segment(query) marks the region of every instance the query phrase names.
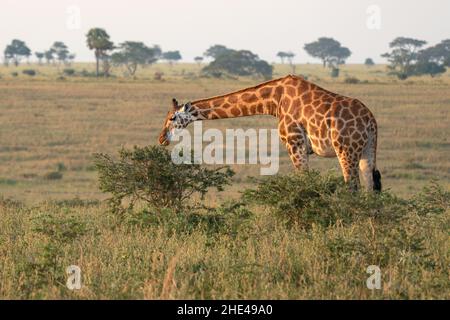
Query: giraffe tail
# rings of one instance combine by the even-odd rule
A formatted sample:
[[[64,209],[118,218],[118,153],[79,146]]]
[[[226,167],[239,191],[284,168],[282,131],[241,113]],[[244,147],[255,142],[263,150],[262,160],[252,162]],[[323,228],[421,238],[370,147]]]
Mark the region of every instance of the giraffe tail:
[[[379,192],[381,192],[382,188],[381,179],[381,174],[379,170],[375,169],[374,168],[372,172],[373,182],[373,190]]]
[[[382,188],[381,179],[381,175],[380,171],[376,168],[376,164],[377,144],[377,134],[378,130],[377,125],[375,118],[373,118],[372,133],[372,144],[373,160],[374,158],[373,165],[372,175],[373,181],[373,190],[376,192],[381,192]]]

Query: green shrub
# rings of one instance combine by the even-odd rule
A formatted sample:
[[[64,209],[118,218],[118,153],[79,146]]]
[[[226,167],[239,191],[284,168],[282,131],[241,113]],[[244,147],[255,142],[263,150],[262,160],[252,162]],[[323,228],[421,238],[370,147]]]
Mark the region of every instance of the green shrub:
[[[125,215],[125,222],[127,225],[142,228],[152,227],[165,229],[168,235],[177,234],[190,234],[195,230],[204,232],[209,236],[213,236],[217,234],[226,234],[232,237],[236,237],[239,232],[248,227],[248,221],[253,216],[243,203],[237,202],[228,202],[215,208],[209,208],[205,210],[195,210],[186,208],[180,211],[169,208],[162,208],[148,207],[141,210],[128,211]]]
[[[18,72],[11,72],[11,75],[14,77],[18,77],[19,73],[18,75]]]
[[[209,169],[196,164],[174,164],[168,150],[157,145],[143,148],[135,147],[131,150],[122,149],[119,153],[119,159],[115,160],[106,154],[95,154],[95,164],[99,173],[100,190],[112,194],[110,201],[113,211],[122,211],[122,200],[129,200],[128,209],[132,208],[138,200],[157,208],[171,208],[180,209],[185,208],[192,203],[195,195],[199,195],[202,199],[210,188],[215,188],[219,191],[223,190],[224,186],[230,183],[230,179],[235,173],[228,167],[221,167],[213,169]]]
[[[359,78],[354,77],[347,77],[344,81],[344,83],[349,84],[358,84],[362,82],[358,79]]]
[[[76,207],[89,207],[96,206],[100,204],[100,201],[96,199],[90,200],[92,199],[87,199],[85,200],[77,197],[72,199],[67,199],[50,201],[50,204],[51,203],[58,207],[67,207],[71,208]]]
[[[67,168],[63,162],[59,162],[58,164],[57,162],[57,171],[59,172],[68,170],[67,169]]]
[[[439,185],[435,182],[433,182],[428,186],[424,187],[421,193],[418,194],[413,197],[410,204],[410,208],[415,211],[418,215],[441,214],[450,209],[450,192],[445,190]]]
[[[71,76],[75,75],[75,69],[71,68],[67,68],[63,70],[63,74],[67,76]]]
[[[63,174],[61,172],[57,171],[51,171],[53,172],[49,172],[44,175],[44,179],[49,180],[59,180],[63,178]]]
[[[33,69],[26,69],[21,72],[24,74],[30,76],[34,76],[38,73]]]
[[[314,224],[325,226],[332,225],[339,221],[343,223],[350,223],[359,218],[373,217],[379,219],[385,218],[390,220],[399,219],[406,210],[406,207],[401,200],[387,193],[376,194],[361,192],[350,192],[341,179],[331,175],[321,175],[316,170],[303,173],[296,173],[289,175],[272,177],[259,183],[256,189],[249,189],[244,192],[244,199],[261,204],[273,210],[275,214],[290,224],[294,223],[306,228],[310,228]]]
[[[74,216],[65,217],[61,217],[45,213],[32,218],[32,229],[35,234],[44,236],[46,240],[39,252],[39,255],[23,263],[19,269],[19,272],[24,272],[29,280],[27,284],[23,284],[21,289],[27,292],[43,287],[51,283],[64,283],[65,275],[63,271],[65,266],[62,265],[62,260],[67,246],[72,244],[77,240],[88,232],[86,224]]]
[[[41,214],[33,219],[33,231],[46,236],[53,241],[63,244],[70,243],[87,232],[87,228],[85,223],[78,220],[75,216],[61,217],[49,214]]]
[[[337,78],[339,77],[340,69],[336,68],[332,68],[331,71],[331,77],[333,78]]]

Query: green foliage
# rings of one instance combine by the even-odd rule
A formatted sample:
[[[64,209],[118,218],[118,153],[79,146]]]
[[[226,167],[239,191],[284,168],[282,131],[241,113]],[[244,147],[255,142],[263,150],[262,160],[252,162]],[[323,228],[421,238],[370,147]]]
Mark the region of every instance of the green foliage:
[[[61,172],[57,171],[51,171],[53,172],[49,172],[44,175],[44,179],[49,180],[61,180],[63,178],[63,174]]]
[[[87,232],[86,223],[79,221],[77,217],[72,216],[64,217],[59,217],[54,215],[48,214],[42,214],[32,220],[34,221],[33,231],[46,236],[56,243],[61,244],[65,244],[70,243]]]
[[[227,235],[233,237],[237,236],[239,232],[243,232],[248,226],[253,215],[246,207],[244,203],[229,201],[215,208],[209,208],[202,210],[183,209],[181,212],[170,208],[164,208],[148,207],[141,210],[130,211],[125,214],[124,220],[128,226],[143,228],[163,228],[169,236],[175,234],[179,235],[190,234],[195,231],[205,232],[209,237],[213,237],[217,235]]]
[[[365,62],[363,63],[367,66],[371,66],[375,65],[375,63],[372,58],[366,58]]]
[[[343,223],[350,223],[362,217],[373,217],[392,220],[397,218],[407,209],[402,207],[401,202],[386,192],[381,195],[351,192],[343,185],[342,180],[331,175],[321,176],[316,170],[304,173],[299,173],[283,176],[275,176],[261,182],[256,189],[249,189],[244,192],[244,199],[261,204],[273,210],[275,214],[283,219],[289,224],[293,223],[305,228],[309,228],[316,224],[326,227],[334,224],[339,221]]]
[[[203,62],[204,58],[200,56],[196,56],[195,58],[194,56],[194,60],[198,65],[199,63],[199,65]]]
[[[162,56],[163,59],[168,61],[171,65],[174,61],[175,62],[182,59],[182,57],[179,51],[168,51],[163,53]]]
[[[450,67],[450,38],[442,41],[438,44],[434,46],[425,49],[419,52],[419,60],[433,62],[441,66],[446,67]]]
[[[89,231],[85,223],[81,221],[75,216],[62,217],[51,214],[45,213],[32,218],[32,230],[38,238],[42,236],[47,240],[40,246],[39,255],[31,258],[21,264],[19,271],[25,274],[28,279],[27,284],[21,283],[22,289],[28,296],[33,290],[39,289],[45,286],[53,283],[57,283],[63,286],[65,277],[65,266],[61,263],[64,257],[66,246],[71,245]]]
[[[94,28],[90,29],[86,36],[87,38],[87,44],[90,50],[96,50],[96,57],[99,53],[103,53],[103,52],[108,50],[112,50],[114,46],[113,42],[109,41],[110,37],[107,32],[103,29],[99,28]]]
[[[17,39],[15,39],[5,48],[4,53],[4,57],[6,62],[10,60],[13,60],[14,64],[17,66],[20,62],[22,58],[27,58],[31,55],[31,51],[28,47],[25,42]]]
[[[450,58],[450,40],[444,40],[440,43],[434,46],[421,50],[420,50],[426,43],[425,41],[408,38],[399,37],[390,43],[392,50],[390,53],[386,53],[381,56],[388,58],[389,64],[390,74],[396,75],[399,79],[404,80],[413,75],[429,75],[433,76],[446,72],[446,66],[449,66]]]
[[[38,60],[38,62],[41,66],[42,63],[42,60],[45,56],[46,55],[42,52],[35,52],[35,55]]]
[[[203,68],[203,73],[210,76],[216,77],[220,77],[227,74],[238,76],[261,76],[269,80],[272,77],[273,67],[265,61],[260,59],[257,55],[247,50],[241,50],[239,51],[231,49],[226,49],[221,54],[216,54],[215,60],[213,61],[207,66]]]
[[[277,57],[279,57],[281,61],[282,64],[284,64],[285,59],[287,60],[290,65],[292,65],[292,60],[295,56],[295,54],[291,52],[285,52],[281,51],[277,53]]]
[[[418,53],[419,49],[425,45],[426,41],[419,40],[410,38],[398,37],[392,41],[389,45],[392,51],[381,55],[386,58],[390,64],[389,66],[390,74],[397,76],[399,80],[404,80],[415,73],[414,66],[418,59],[419,54]]]
[[[55,55],[54,57],[55,52],[51,49],[48,50],[44,52],[44,56],[46,60],[47,64],[49,64],[55,60]]]
[[[349,84],[359,84],[361,82],[358,78],[354,77],[347,77],[344,81],[344,83]]]
[[[24,74],[30,76],[34,76],[38,73],[33,69],[25,69],[21,72]]]
[[[67,76],[71,76],[75,75],[75,69],[71,68],[66,68],[63,70],[63,74]]]
[[[338,78],[340,73],[340,69],[338,68],[332,68],[331,71],[331,77],[334,78]]]
[[[157,61],[161,54],[161,50],[158,46],[148,47],[143,43],[141,42],[126,41],[119,45],[119,51],[112,54],[111,57],[112,63],[115,65],[123,65],[127,68],[129,75],[134,75],[137,69],[137,66],[140,65],[152,64]]]
[[[70,53],[68,49],[67,45],[60,41],[55,41],[49,51],[55,54],[57,59],[61,63],[67,63],[67,62],[69,59]]]
[[[86,200],[76,197],[72,199],[56,200],[51,201],[50,203],[58,207],[69,208],[85,207],[89,207],[96,206],[100,204],[100,200]]]
[[[304,49],[307,53],[313,57],[321,59],[324,67],[327,65],[330,67],[335,68],[340,64],[344,64],[346,59],[351,55],[351,51],[346,47],[341,46],[340,42],[332,38],[322,37],[316,41],[309,43],[305,44]]]
[[[213,45],[205,51],[204,56],[207,57],[215,59],[219,56],[225,54],[232,52],[233,50],[226,47],[227,46],[219,45]]]
[[[434,181],[428,186],[424,187],[421,193],[418,194],[413,197],[410,204],[410,208],[415,212],[420,215],[439,214],[443,214],[445,211],[450,209],[450,192],[445,190],[439,185]]]
[[[196,164],[173,164],[170,153],[165,148],[158,146],[151,146],[143,148],[135,147],[131,150],[122,149],[119,153],[119,159],[115,160],[106,154],[95,154],[95,164],[99,173],[100,190],[112,194],[110,201],[114,212],[123,212],[121,205],[124,199],[129,200],[128,210],[132,208],[138,200],[158,208],[170,207],[179,210],[188,206],[193,200],[193,196],[198,194],[202,199],[210,188],[215,188],[219,191],[223,190],[224,186],[230,183],[230,179],[235,173],[228,167],[221,167],[213,169],[209,169]]]
[[[100,60],[107,61],[106,56],[107,58],[107,52],[114,49],[114,45],[112,41],[110,41],[110,37],[107,32],[103,29],[99,28],[93,28],[89,30],[86,36],[87,40],[87,44],[90,50],[94,50],[96,59],[96,72],[97,78],[100,74],[99,70],[99,66]],[[106,77],[108,74],[108,64],[103,64],[103,71]]]
[[[446,71],[446,67],[435,62],[431,61],[419,61],[414,67],[414,75],[429,75],[433,77],[439,74],[445,73]]]

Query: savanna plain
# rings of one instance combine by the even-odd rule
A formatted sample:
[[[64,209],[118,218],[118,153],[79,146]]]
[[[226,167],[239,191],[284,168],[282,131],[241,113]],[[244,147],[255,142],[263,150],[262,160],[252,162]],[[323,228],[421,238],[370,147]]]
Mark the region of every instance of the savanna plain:
[[[210,210],[200,213],[174,212],[136,208],[129,218],[119,218],[112,213],[106,201],[108,195],[99,190],[97,173],[92,154],[101,152],[115,156],[120,148],[155,145],[173,96],[182,102],[226,93],[257,84],[262,80],[253,78],[215,79],[199,77],[200,67],[195,64],[155,65],[139,70],[134,78],[124,77],[117,70],[117,76],[99,79],[77,75],[83,68],[92,72],[94,65],[74,64],[75,75],[63,75],[57,66],[33,66],[38,75],[31,77],[20,72],[30,66],[0,67],[0,298],[9,299],[449,299],[450,153],[450,72],[434,78],[423,76],[400,81],[386,75],[386,66],[345,65],[339,78],[332,78],[321,65],[297,65],[295,71],[323,88],[362,100],[375,115],[379,128],[377,166],[381,172],[384,192],[380,195],[332,193],[321,196],[332,176],[341,179],[338,160],[310,157],[311,167],[322,173],[312,177],[291,177],[293,169],[284,147],[280,144],[280,177],[290,177],[290,181],[312,185],[319,195],[310,199],[311,193],[305,191],[303,207],[296,213],[283,216],[283,207],[243,200],[242,191],[249,188],[266,190],[258,165],[231,165],[236,174],[224,191],[210,191],[202,202]],[[276,119],[262,116],[211,121],[204,124],[204,128],[268,128],[276,128]],[[68,290],[66,268],[71,265],[80,266],[83,286],[78,290]],[[369,265],[379,266],[381,273],[381,289],[369,290],[366,285]],[[287,206],[295,191],[301,196],[306,186],[294,184],[288,188],[270,189],[275,193],[284,189]],[[288,65],[275,65],[274,77],[281,77],[291,72]],[[154,80],[154,72],[164,72],[163,80]]]

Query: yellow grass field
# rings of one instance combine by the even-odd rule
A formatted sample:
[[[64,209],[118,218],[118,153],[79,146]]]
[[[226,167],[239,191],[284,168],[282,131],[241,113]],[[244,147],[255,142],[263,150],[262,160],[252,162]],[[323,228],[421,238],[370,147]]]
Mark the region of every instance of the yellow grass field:
[[[172,97],[186,101],[225,93],[258,83],[258,79],[214,80],[196,77],[200,67],[193,64],[181,64],[171,67],[158,64],[138,71],[136,79],[124,78],[117,69],[118,78],[101,79],[78,77],[65,77],[60,80],[57,67],[20,66],[18,77],[11,77],[14,67],[0,68],[0,138],[0,193],[7,197],[34,203],[47,199],[64,199],[78,197],[82,199],[97,199],[102,197],[96,185],[96,174],[92,169],[92,152],[114,153],[122,146],[155,144]],[[450,175],[450,128],[448,124],[450,117],[450,73],[437,78],[423,77],[400,82],[385,75],[385,66],[366,67],[354,65],[344,66],[339,79],[331,80],[327,70],[318,65],[298,65],[295,70],[312,81],[332,91],[361,99],[374,113],[379,124],[378,166],[382,173],[384,186],[405,197],[418,190],[430,179],[437,179],[449,187]],[[248,117],[237,119],[226,119],[205,124],[203,128],[276,128],[276,119],[269,117]],[[254,165],[234,166],[237,173],[237,183],[224,196],[232,196],[247,181],[246,176],[258,175],[259,167]],[[339,170],[337,160],[312,157],[312,168],[323,170]],[[282,174],[291,171],[292,167],[283,146],[279,145],[281,153],[280,166]],[[61,180],[45,180],[44,175],[57,169],[58,165],[66,167]],[[277,66],[274,77],[283,76],[290,71],[289,66]],[[21,74],[20,69],[35,68],[39,74],[34,78]],[[355,77],[369,83],[353,84],[344,84],[345,77]],[[154,71],[164,71],[166,80],[161,82],[153,80]],[[86,69],[92,71],[93,65],[76,65],[77,70]]]
[[[25,65],[17,67],[0,66],[0,197],[21,202],[14,205],[4,200],[0,205],[0,298],[79,298],[84,299],[135,298],[139,299],[180,298],[196,299],[213,298],[319,299],[422,298],[450,298],[448,282],[449,248],[449,211],[435,218],[412,217],[405,225],[405,239],[413,239],[418,233],[423,239],[421,244],[429,256],[420,256],[411,251],[400,249],[381,258],[381,247],[390,230],[371,226],[371,219],[348,226],[336,225],[327,229],[314,228],[307,232],[288,228],[265,209],[255,208],[255,216],[238,236],[213,234],[200,230],[179,234],[165,224],[147,229],[115,225],[105,204],[95,202],[108,197],[98,190],[97,174],[92,162],[94,152],[116,154],[121,147],[155,145],[172,97],[182,102],[225,93],[257,84],[261,79],[211,79],[198,77],[200,66],[193,64],[155,65],[138,70],[135,78],[124,77],[121,70],[112,69],[114,76],[106,79],[62,75],[64,67]],[[410,198],[435,179],[446,191],[450,188],[450,72],[437,77],[414,77],[402,82],[386,75],[386,66],[345,65],[338,79],[332,79],[327,69],[309,64],[296,66],[296,73],[329,90],[360,99],[370,108],[378,121],[379,135],[377,162],[384,188],[405,199]],[[44,259],[42,246],[51,243],[51,239],[33,229],[35,219],[46,214],[62,219],[72,216],[89,226],[87,233],[66,246],[54,266],[56,275],[42,277],[29,265]],[[252,185],[250,177],[259,177],[259,165],[234,165],[233,184],[220,193],[211,192],[204,204],[216,206],[230,199],[238,199],[242,190]],[[276,128],[276,119],[262,116],[212,121],[204,124],[204,128]],[[61,281],[65,267],[71,264],[79,265],[82,270],[84,287],[78,291],[69,291]],[[366,265],[382,264],[384,286],[382,290],[374,292],[365,287]],[[337,160],[311,156],[311,167],[320,171],[341,174]],[[281,143],[280,174],[290,173],[293,168]],[[284,76],[292,70],[286,65],[275,65],[274,77]],[[62,205],[55,202],[76,199],[87,200],[79,205]],[[73,69],[93,71],[93,64],[74,64]],[[358,251],[352,239],[360,239],[368,251]],[[21,73],[22,69],[35,69],[38,73],[34,78]],[[153,80],[156,71],[164,72],[163,81]],[[349,84],[344,80],[350,77],[358,78],[361,83]],[[51,177],[56,171],[63,175],[58,178]]]

